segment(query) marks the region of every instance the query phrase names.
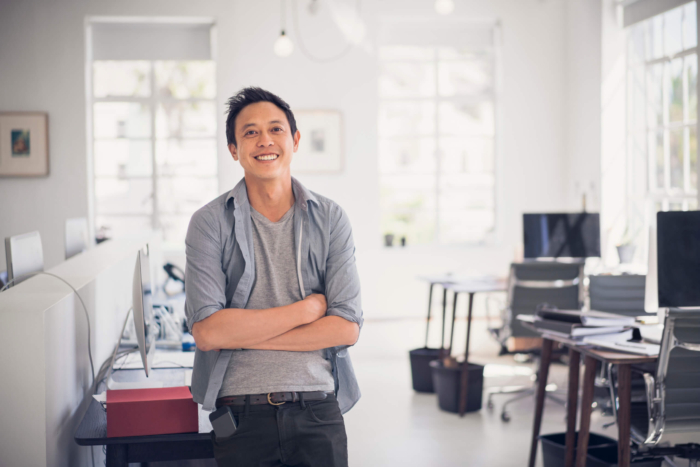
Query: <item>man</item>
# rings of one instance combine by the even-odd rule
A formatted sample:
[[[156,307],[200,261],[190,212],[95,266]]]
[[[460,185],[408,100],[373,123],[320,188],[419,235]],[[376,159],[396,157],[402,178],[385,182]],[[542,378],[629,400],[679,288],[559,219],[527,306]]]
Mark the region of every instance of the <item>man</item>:
[[[289,105],[276,95],[258,88],[245,88],[229,100],[226,132],[229,151],[244,169],[245,177],[230,191],[198,210],[191,219],[186,240],[186,316],[197,346],[192,381],[193,398],[207,410],[229,405],[238,424],[237,432],[223,440],[211,434],[218,466],[347,466],[347,439],[342,415],[358,401],[360,394],[347,351],[357,340],[363,322],[351,227],[346,214],[336,203],[308,190],[291,176],[290,164],[301,138]]]

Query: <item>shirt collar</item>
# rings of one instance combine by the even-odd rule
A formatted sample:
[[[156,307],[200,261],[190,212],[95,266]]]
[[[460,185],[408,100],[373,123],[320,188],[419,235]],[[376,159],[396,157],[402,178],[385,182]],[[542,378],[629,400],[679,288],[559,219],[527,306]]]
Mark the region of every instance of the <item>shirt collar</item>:
[[[318,201],[314,194],[299,182],[296,178],[292,177],[292,188],[296,199],[302,209],[306,210],[308,202],[312,202],[318,204]],[[229,200],[233,199],[239,205],[245,205],[249,204],[245,180],[243,177],[232,190],[227,194],[225,205],[229,207]]]

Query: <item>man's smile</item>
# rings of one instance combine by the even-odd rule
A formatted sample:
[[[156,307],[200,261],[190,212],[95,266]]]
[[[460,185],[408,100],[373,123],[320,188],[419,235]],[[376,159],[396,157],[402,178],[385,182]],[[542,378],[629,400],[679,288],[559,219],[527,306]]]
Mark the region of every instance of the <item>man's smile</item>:
[[[271,161],[276,159],[280,156],[278,154],[270,153],[268,154],[263,154],[256,156],[254,156],[255,159],[259,161]]]

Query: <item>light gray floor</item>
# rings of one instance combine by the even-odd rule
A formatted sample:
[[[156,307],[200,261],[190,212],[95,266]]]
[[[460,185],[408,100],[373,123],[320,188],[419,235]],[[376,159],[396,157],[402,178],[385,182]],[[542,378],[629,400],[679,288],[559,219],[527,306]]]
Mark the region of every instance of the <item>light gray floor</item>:
[[[366,321],[360,341],[351,351],[354,365],[363,394],[361,401],[346,416],[351,466],[386,466],[417,467],[421,466],[520,467],[527,465],[535,399],[529,398],[509,406],[512,419],[508,424],[500,420],[501,404],[508,396],[501,396],[495,400],[495,410],[488,411],[484,396],[484,408],[479,412],[467,414],[464,418],[439,410],[435,395],[417,394],[411,388],[411,378],[408,354],[409,349],[422,346],[425,332],[424,320]],[[511,386],[530,383],[530,365],[517,365],[510,356],[497,357],[498,346],[488,335],[485,321],[477,319],[472,326],[471,361],[486,365],[485,390],[502,385]],[[541,434],[565,431],[565,410],[563,406],[547,400]],[[593,413],[591,431],[617,439],[616,425],[606,429],[601,426],[613,419]],[[560,364],[551,366],[549,382],[565,388],[568,368]],[[465,320],[457,322],[454,347],[463,347]],[[438,325],[431,337],[433,343],[438,343]],[[542,465],[541,450],[538,454],[538,465]]]

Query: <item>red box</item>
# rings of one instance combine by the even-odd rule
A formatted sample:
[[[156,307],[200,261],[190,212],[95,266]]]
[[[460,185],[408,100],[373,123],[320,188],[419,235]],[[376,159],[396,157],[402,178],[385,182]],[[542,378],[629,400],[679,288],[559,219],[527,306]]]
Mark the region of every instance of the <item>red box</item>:
[[[198,432],[198,405],[194,402],[188,386],[178,387],[138,389],[107,390],[107,437],[119,437]]]

